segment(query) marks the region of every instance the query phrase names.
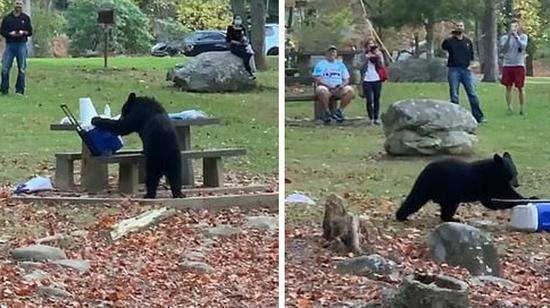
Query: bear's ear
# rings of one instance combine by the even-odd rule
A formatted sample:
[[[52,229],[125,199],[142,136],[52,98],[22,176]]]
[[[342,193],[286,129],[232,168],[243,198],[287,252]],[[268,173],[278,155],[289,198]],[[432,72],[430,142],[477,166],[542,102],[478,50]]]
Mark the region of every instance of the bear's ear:
[[[494,162],[501,164],[503,163],[503,161],[502,157],[497,154],[494,154],[494,158],[493,156]]]
[[[129,94],[127,101],[134,101],[136,98],[136,94],[133,92]]]
[[[511,159],[511,155],[507,152],[506,151],[503,155],[504,158]]]

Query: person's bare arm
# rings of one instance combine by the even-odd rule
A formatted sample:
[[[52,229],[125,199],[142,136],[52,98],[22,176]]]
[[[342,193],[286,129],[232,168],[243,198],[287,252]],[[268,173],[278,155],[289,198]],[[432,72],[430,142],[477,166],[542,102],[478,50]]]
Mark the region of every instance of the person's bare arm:
[[[317,86],[321,85],[326,87],[330,89],[331,87],[324,83],[323,79],[319,76],[314,76],[314,80]]]

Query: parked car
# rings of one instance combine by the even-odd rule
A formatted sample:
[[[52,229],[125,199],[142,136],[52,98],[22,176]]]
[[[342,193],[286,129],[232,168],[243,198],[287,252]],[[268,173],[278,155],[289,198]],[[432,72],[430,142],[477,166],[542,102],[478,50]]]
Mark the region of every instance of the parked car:
[[[183,53],[187,56],[192,57],[204,52],[213,51],[224,51],[229,49],[226,42],[226,35],[224,32],[216,30],[200,30],[192,33],[184,38],[184,48]]]
[[[279,35],[279,28],[278,24],[272,23],[268,23],[265,27],[265,46],[266,54],[269,55],[278,55],[279,53],[278,43]]]
[[[187,35],[183,40],[179,40],[168,42],[160,42],[154,45],[151,49],[151,54],[154,56],[173,56],[183,54],[190,57],[195,56],[201,53],[211,51],[223,51],[228,50],[228,46],[226,42],[226,35],[223,31],[215,30],[198,30]],[[266,46],[265,50],[267,55],[278,55],[278,33],[279,35],[278,24],[269,23],[271,24],[266,24],[265,31],[265,42]]]
[[[183,42],[173,41],[171,42],[160,42],[155,44],[151,49],[151,54],[154,56],[162,57],[167,56],[175,56],[181,54],[183,50]]]

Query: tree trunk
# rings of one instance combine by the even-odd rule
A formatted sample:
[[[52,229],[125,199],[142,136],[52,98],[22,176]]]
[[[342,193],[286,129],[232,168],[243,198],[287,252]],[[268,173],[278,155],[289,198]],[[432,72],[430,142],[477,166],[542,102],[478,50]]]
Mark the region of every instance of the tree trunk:
[[[364,251],[361,245],[363,238],[362,234],[360,233],[359,220],[357,216],[349,214],[344,207],[343,203],[343,199],[332,193],[327,199],[325,205],[325,211],[322,224],[323,232],[323,238],[326,240],[329,247],[336,252],[341,253],[347,253],[352,252],[360,254]]]
[[[251,0],[251,40],[252,44],[255,54],[255,59],[256,65],[259,70],[267,70],[267,65],[265,53],[265,17],[266,9],[264,0]]]
[[[475,21],[475,45],[476,43],[475,49],[477,53],[480,64],[481,72],[484,72],[484,68],[485,56],[483,45],[484,45],[483,40],[483,33],[481,27],[480,22],[478,18],[476,18]]]
[[[483,75],[484,74],[482,81],[487,82],[496,82],[498,78],[498,60],[497,37],[497,6],[495,0],[485,0],[485,8],[482,23],[483,41],[485,42],[484,47],[485,58]]]
[[[414,51],[413,58],[419,58],[420,53],[419,38],[419,34],[416,32],[414,32]]]
[[[35,55],[35,50],[32,36],[30,36],[29,38],[28,36],[27,49],[28,57],[34,57]],[[31,0],[26,0],[25,2],[24,0],[23,11],[24,13],[31,17],[31,25],[32,23],[32,17],[31,12],[32,14],[31,5]]]
[[[433,58],[433,54],[434,28],[434,24],[435,24],[433,16],[430,16],[424,24],[426,32],[426,39],[427,55],[427,59],[431,59]]]
[[[243,17],[243,23],[246,23],[247,17],[246,19],[245,12],[245,5],[244,0],[231,0],[231,5],[232,11],[234,15],[239,15]]]
[[[531,77],[534,76],[534,63],[533,54],[534,56],[536,50],[536,46],[534,42],[529,42],[526,52],[527,52],[526,63],[526,75]]]

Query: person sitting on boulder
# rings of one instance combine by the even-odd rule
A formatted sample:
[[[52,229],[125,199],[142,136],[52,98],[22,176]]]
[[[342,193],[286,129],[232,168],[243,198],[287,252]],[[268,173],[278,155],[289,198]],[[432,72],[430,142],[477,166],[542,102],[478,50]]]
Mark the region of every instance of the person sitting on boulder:
[[[226,41],[229,45],[230,52],[239,57],[243,59],[243,61],[246,71],[254,78],[253,70],[255,72],[254,56],[253,58],[254,52],[251,45],[250,45],[246,36],[246,28],[242,26],[242,17],[239,15],[235,15],[233,19],[233,23],[228,26],[226,34]]]
[[[333,118],[336,122],[342,122],[344,118],[342,111],[352,100],[354,96],[354,92],[353,88],[350,84],[350,75],[348,69],[342,61],[337,60],[337,48],[331,45],[327,50],[326,59],[318,62],[315,67],[312,75],[314,78],[316,85],[315,93],[318,98],[319,102],[325,110],[323,120],[324,124],[329,124]],[[340,106],[331,112],[329,106],[329,102],[332,97],[340,99]]]

